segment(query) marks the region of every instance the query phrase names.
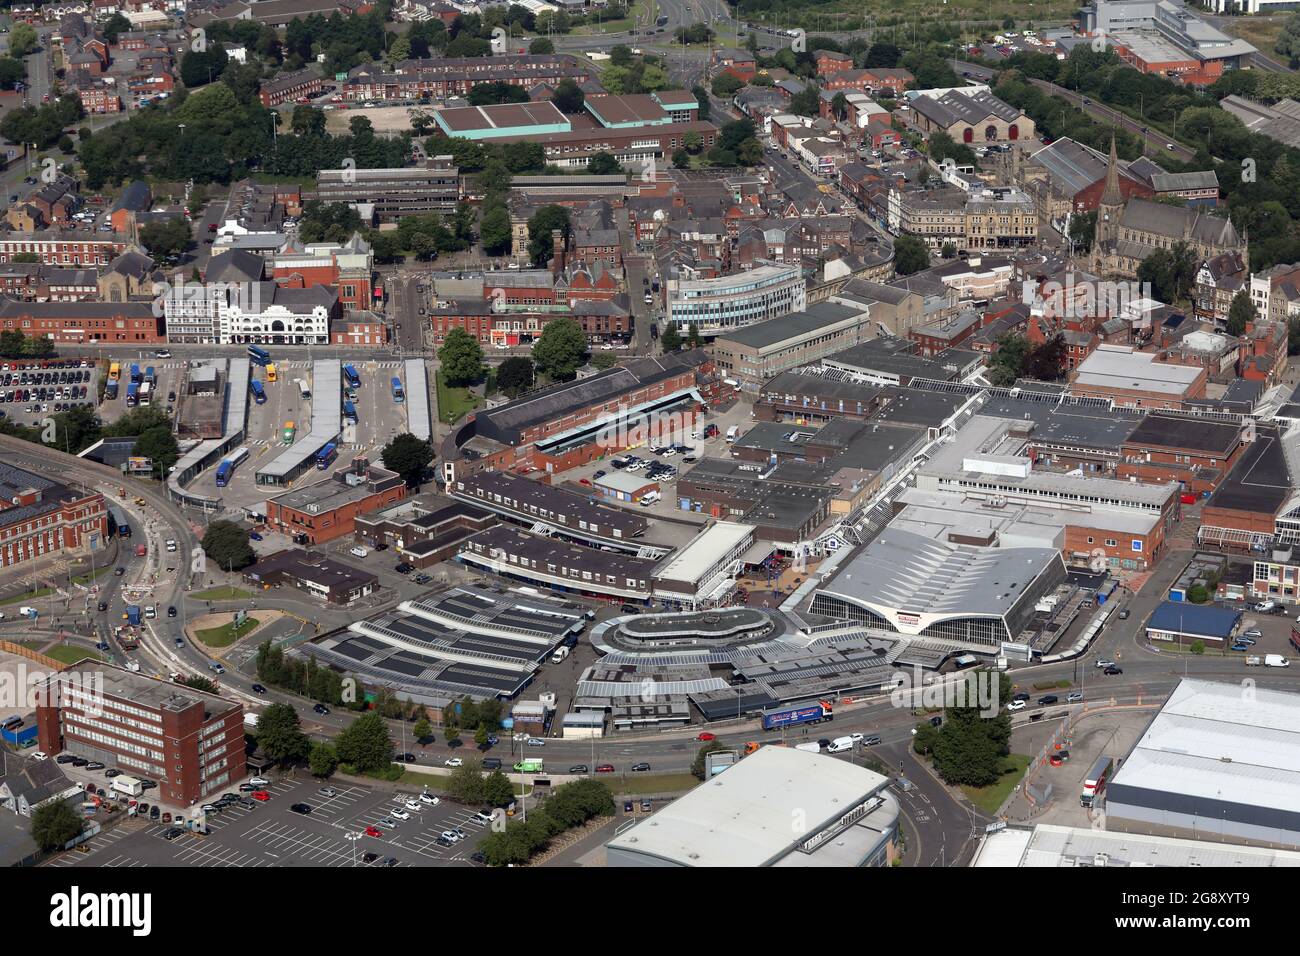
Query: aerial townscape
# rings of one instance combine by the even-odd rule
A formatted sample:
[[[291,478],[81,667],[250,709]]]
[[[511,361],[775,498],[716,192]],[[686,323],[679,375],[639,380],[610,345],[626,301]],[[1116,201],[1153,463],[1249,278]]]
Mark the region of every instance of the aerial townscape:
[[[0,864],[38,871],[124,869],[182,870],[234,867],[597,871],[634,867],[1167,868],[1300,866],[1300,480],[1300,190],[1300,13],[1286,0],[943,0],[2,0],[0,26],[0,822]],[[1211,895],[1206,913],[1223,929],[1249,926],[1246,901]],[[1116,897],[1106,918],[1171,902]]]

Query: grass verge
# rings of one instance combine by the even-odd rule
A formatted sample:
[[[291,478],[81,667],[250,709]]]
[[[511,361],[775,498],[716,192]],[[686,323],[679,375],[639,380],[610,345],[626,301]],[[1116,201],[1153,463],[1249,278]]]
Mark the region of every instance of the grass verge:
[[[990,786],[980,788],[963,786],[962,791],[972,803],[986,814],[995,815],[1012,790],[1022,779],[1031,759],[1028,755],[1012,754],[1002,760],[1002,776]]]
[[[196,635],[199,641],[209,647],[227,647],[256,628],[259,622],[257,618],[246,617],[240,625],[236,626],[233,621],[221,626],[197,631]]]

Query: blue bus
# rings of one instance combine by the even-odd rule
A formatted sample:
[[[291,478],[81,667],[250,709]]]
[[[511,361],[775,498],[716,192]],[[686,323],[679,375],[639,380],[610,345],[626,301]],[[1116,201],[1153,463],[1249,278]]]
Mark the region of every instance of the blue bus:
[[[125,402],[127,408],[133,408],[138,406],[138,395],[139,385],[133,381],[128,384]]]
[[[361,381],[357,372],[351,364],[345,364],[342,369],[349,388],[356,389],[360,387]]]
[[[404,403],[404,393],[400,379],[394,376],[391,380],[391,388],[394,402],[398,404]]]
[[[219,464],[216,476],[216,487],[226,487],[233,472],[248,456],[249,452],[247,447],[240,447]]]
[[[143,380],[151,384],[156,384],[156,376],[154,367],[150,366],[145,369]]]
[[[337,443],[331,442],[324,447],[317,455],[316,460],[316,465],[318,469],[325,470],[337,457]]]
[[[139,365],[133,363],[130,368],[129,379],[130,383],[138,385],[142,380],[141,370]]]
[[[354,403],[350,400],[344,400],[343,411],[345,417],[350,423],[355,424],[358,422],[358,415]]]
[[[265,366],[271,362],[271,358],[270,353],[254,345],[248,345],[248,352],[250,359],[254,364],[261,366]]]
[[[264,387],[259,379],[250,379],[250,390],[254,397],[256,404],[264,404],[267,399]]]

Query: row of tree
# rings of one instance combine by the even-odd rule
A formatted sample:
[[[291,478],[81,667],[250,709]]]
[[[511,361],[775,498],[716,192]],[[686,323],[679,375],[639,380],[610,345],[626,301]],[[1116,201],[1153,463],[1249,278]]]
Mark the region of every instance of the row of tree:
[[[526,819],[516,818],[509,821],[504,830],[488,834],[480,844],[480,849],[490,866],[501,866],[526,863],[534,855],[544,849],[560,834],[583,825],[595,817],[612,816],[615,810],[612,794],[604,783],[593,779],[584,779],[558,787],[541,806],[529,811]]]

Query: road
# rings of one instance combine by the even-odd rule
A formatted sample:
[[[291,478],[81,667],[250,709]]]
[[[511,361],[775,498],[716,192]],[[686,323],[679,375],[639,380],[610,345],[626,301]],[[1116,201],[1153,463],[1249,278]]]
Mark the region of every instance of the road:
[[[418,290],[421,279],[420,275],[407,273],[391,273],[386,279],[389,304],[387,312],[391,321],[394,338],[393,344],[402,352],[422,352],[425,347],[423,330],[428,321],[427,316],[420,314],[425,300]]]
[[[1082,109],[1094,118],[1099,119],[1110,125],[1120,127],[1143,141],[1145,153],[1153,157],[1171,156],[1185,163],[1195,158],[1196,152],[1178,143],[1170,143],[1159,130],[1145,132],[1143,125],[1124,114],[1105,105],[1090,100],[1085,106],[1086,97],[1044,80],[1029,78],[1030,83],[1051,94],[1060,97],[1073,105]]]

